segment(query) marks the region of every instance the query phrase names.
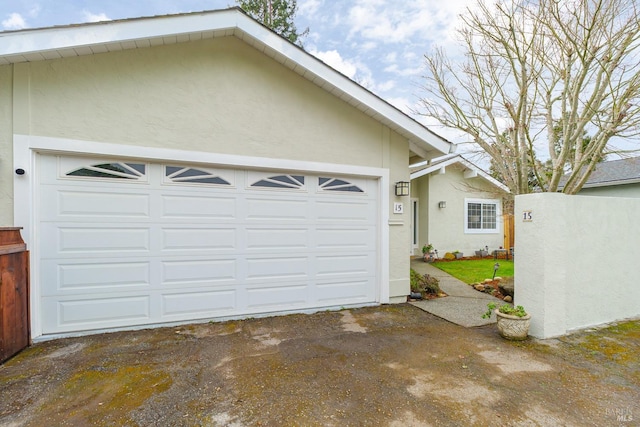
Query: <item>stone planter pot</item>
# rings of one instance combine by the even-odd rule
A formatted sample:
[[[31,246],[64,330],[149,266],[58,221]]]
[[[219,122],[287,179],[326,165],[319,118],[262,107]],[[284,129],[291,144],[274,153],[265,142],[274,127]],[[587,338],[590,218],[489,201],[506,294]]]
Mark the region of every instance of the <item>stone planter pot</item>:
[[[454,254],[456,258],[456,259],[460,259],[463,258],[463,253],[456,253]]]
[[[488,251],[484,251],[485,250],[481,251],[475,251],[476,256],[480,257],[484,257],[488,256]]]
[[[497,320],[497,324],[499,333],[503,338],[510,340],[523,340],[527,339],[531,316],[529,313],[524,317],[519,317],[505,314],[496,309],[495,312]]]

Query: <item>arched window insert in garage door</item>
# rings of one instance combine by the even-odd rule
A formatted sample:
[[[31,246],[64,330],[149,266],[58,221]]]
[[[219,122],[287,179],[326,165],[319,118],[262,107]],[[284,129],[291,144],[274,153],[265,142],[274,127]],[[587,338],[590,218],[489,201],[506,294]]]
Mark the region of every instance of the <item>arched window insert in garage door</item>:
[[[232,184],[227,180],[214,173],[203,170],[188,167],[166,166],[165,169],[165,176],[170,182],[177,183],[198,183],[207,184],[224,185],[228,186]]]
[[[355,192],[360,193],[364,192],[360,187],[342,179],[334,178],[321,177],[317,179],[320,190],[325,191]]]
[[[287,188],[294,189],[301,189],[304,187],[305,177],[298,175],[277,175],[262,179],[253,183],[250,187],[282,188],[285,189]]]
[[[146,176],[146,165],[137,163],[112,162],[110,163],[103,163],[81,167],[65,174],[66,176],[75,177],[107,178],[112,179],[129,179],[138,180]]]

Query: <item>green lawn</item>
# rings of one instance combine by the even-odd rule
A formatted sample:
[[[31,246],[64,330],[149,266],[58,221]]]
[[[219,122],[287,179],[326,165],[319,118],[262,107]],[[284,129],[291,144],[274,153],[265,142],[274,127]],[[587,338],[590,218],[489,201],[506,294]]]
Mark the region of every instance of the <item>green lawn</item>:
[[[492,278],[494,270],[494,266],[497,261],[500,265],[496,275],[505,278],[514,276],[514,267],[513,260],[503,260],[483,259],[479,260],[439,261],[435,261],[432,265],[467,283],[479,282],[488,278]]]

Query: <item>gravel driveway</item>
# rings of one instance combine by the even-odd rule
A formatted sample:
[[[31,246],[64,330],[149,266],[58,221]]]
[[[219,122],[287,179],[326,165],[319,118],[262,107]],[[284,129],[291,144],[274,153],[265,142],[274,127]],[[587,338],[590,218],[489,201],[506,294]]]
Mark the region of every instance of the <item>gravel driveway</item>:
[[[0,366],[0,426],[114,426],[467,426],[639,426],[640,420],[640,321],[622,323],[614,327],[583,332],[559,339],[516,343],[500,339],[494,325],[464,329],[407,304],[218,323],[211,323],[79,337],[38,343]]]

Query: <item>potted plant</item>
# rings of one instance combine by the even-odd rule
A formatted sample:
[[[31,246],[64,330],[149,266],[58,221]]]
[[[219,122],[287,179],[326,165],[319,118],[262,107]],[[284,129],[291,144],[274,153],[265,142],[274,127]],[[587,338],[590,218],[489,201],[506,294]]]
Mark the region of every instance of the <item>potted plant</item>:
[[[453,252],[454,255],[456,259],[460,259],[463,258],[463,253],[457,250]]]
[[[488,256],[488,246],[484,247],[486,248],[480,248],[479,250],[475,251],[476,256],[483,258],[484,257]]]
[[[422,248],[423,260],[426,262],[433,260],[432,259],[433,244],[424,244]]]
[[[518,306],[514,307],[508,304],[504,304],[499,307],[498,308],[494,302],[492,302],[487,305],[487,312],[483,314],[482,318],[490,318],[493,313],[495,313],[497,318],[497,324],[499,333],[503,338],[511,340],[523,340],[527,339],[531,316],[525,310],[522,306]]]

